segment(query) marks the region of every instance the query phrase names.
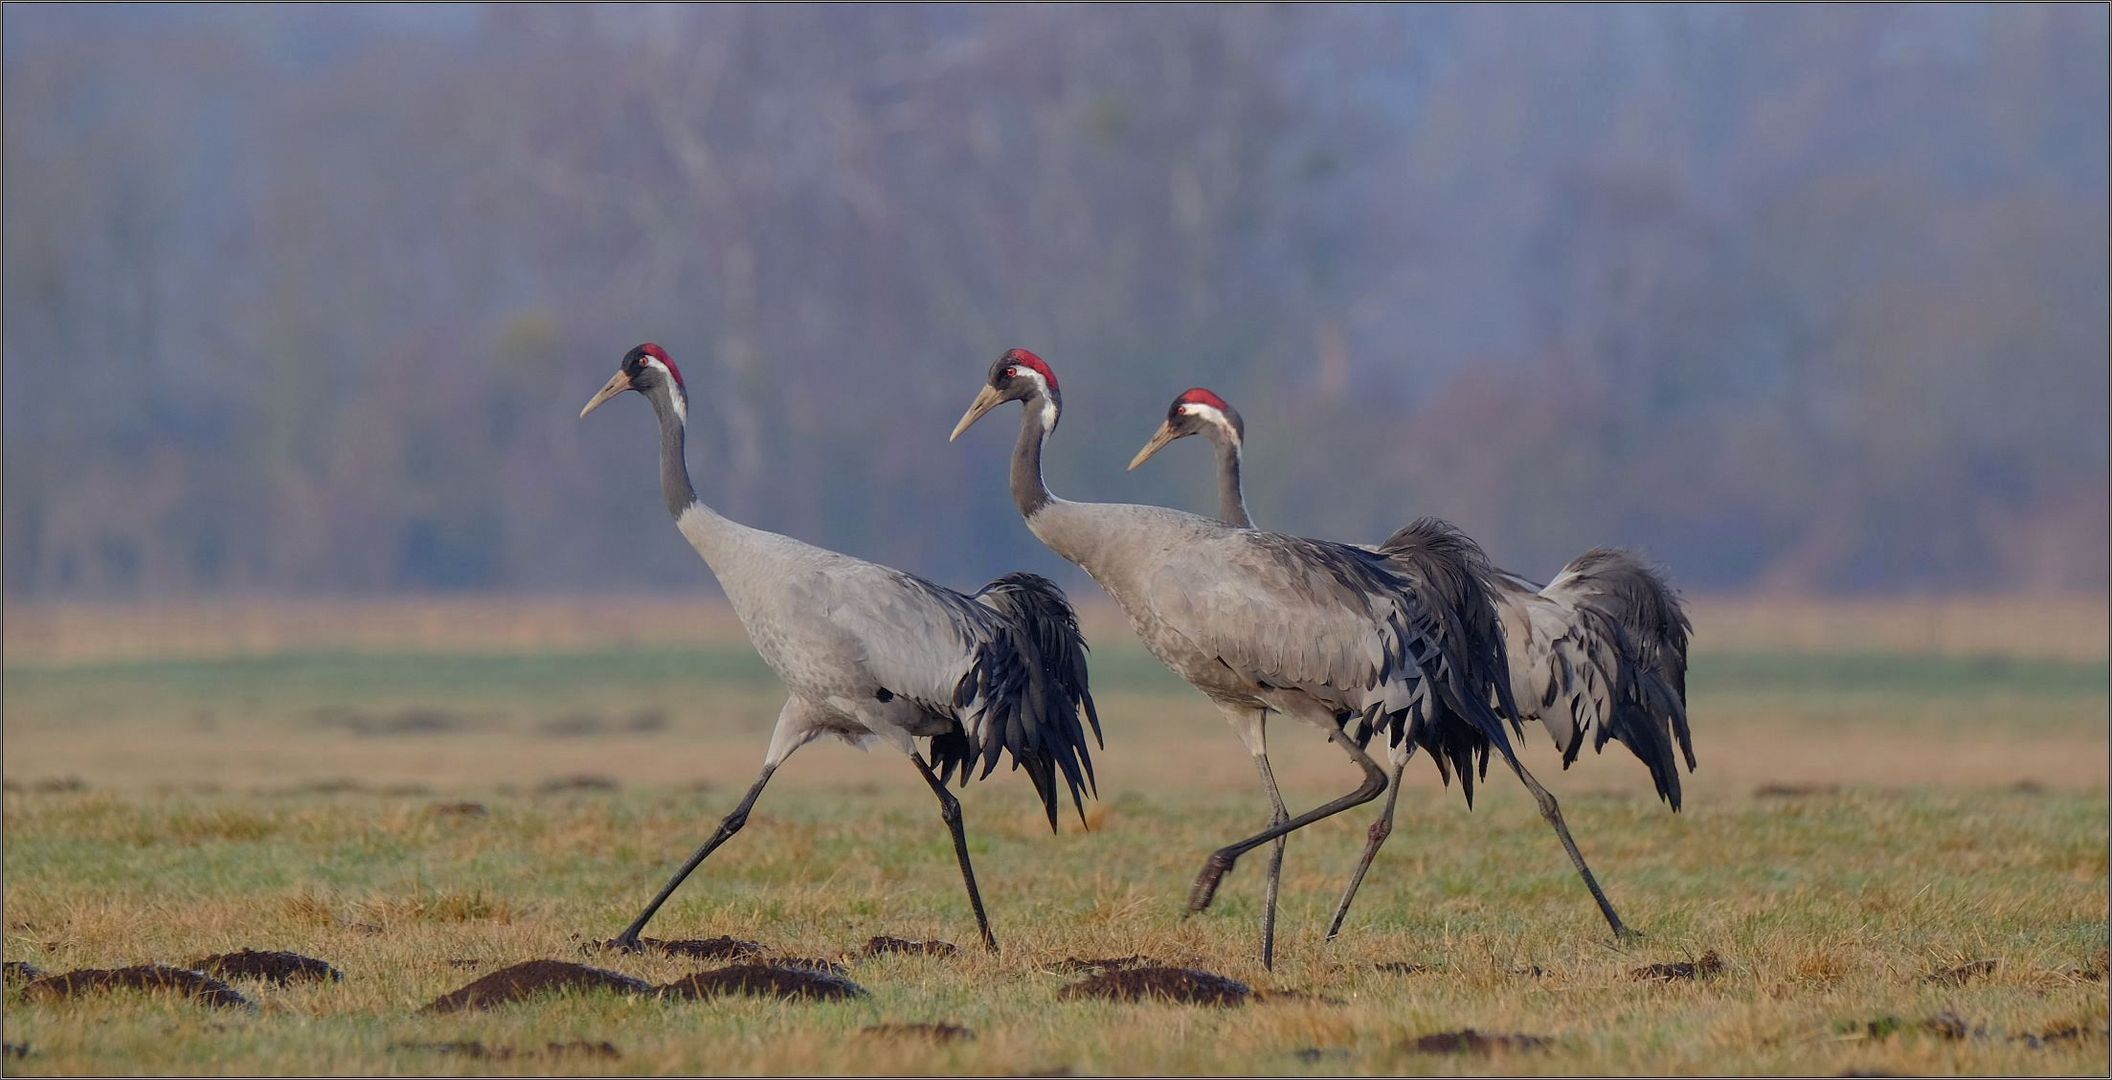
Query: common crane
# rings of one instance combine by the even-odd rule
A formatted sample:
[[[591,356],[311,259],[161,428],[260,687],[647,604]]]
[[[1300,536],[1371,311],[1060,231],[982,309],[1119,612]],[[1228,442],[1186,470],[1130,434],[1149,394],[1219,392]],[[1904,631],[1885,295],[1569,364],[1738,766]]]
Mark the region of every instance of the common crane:
[[[964,785],[977,766],[986,778],[1004,756],[1029,774],[1054,830],[1060,801],[1059,780],[1082,815],[1082,794],[1095,786],[1081,715],[1100,734],[1075,613],[1058,587],[1035,574],[1010,573],[968,596],[908,574],[734,522],[699,500],[691,484],[684,455],[687,397],[680,370],[659,345],[645,342],[626,353],[619,370],[581,411],[581,418],[627,390],[642,393],[658,418],[660,482],[666,505],[679,530],[716,575],[753,645],[789,689],[757,780],[736,807],[611,946],[635,951],[645,925],[693,870],[740,829],[773,773],[799,748],[826,735],[866,748],[885,745],[906,755],[938,799],[984,946],[997,949],[970,863],[959,802],[946,786],[956,769]],[[930,761],[916,748],[916,739],[928,739]]]

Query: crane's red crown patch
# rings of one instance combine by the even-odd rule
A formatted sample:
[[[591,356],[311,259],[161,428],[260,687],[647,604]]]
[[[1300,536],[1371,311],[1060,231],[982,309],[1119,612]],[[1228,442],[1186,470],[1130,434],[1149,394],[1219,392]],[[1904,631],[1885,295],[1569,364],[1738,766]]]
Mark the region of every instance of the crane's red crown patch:
[[[1175,404],[1197,404],[1209,406],[1223,412],[1227,411],[1231,408],[1226,401],[1213,392],[1205,388],[1195,387],[1184,392],[1175,400]]]
[[[1006,362],[1029,368],[1040,374],[1052,391],[1059,390],[1057,378],[1051,369],[1040,357],[1025,349],[1012,348],[1005,355]]]
[[[639,351],[657,361],[666,367],[678,387],[686,393],[686,385],[678,368],[663,348],[654,343],[648,342],[642,344],[638,347]]]

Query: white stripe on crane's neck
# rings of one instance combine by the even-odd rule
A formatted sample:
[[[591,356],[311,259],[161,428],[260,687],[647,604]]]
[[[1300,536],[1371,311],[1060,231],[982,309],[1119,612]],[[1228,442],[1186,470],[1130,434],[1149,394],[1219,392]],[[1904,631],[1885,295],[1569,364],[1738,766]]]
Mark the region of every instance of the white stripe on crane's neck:
[[[1187,402],[1180,406],[1186,415],[1191,415],[1214,425],[1219,429],[1234,443],[1242,442],[1237,429],[1223,412],[1214,406],[1195,402]]]
[[[669,388],[671,398],[678,418],[686,427],[686,395],[681,382],[664,363],[650,355],[643,357],[643,363],[650,368],[659,372]]]
[[[1042,427],[1046,430],[1053,430],[1058,421],[1059,411],[1046,379],[1040,372],[1024,365],[1014,365],[1014,378],[1030,379],[1042,396],[1043,402],[1041,416]]]

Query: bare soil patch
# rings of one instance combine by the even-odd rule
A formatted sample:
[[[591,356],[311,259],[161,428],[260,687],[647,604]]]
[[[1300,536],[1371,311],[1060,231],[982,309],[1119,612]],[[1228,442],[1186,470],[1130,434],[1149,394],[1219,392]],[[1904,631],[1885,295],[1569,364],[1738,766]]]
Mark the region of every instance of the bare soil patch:
[[[1199,969],[1148,966],[1102,972],[1065,987],[1058,993],[1061,999],[1097,998],[1120,1001],[1163,1000],[1177,1003],[1228,1006],[1243,1004],[1255,994],[1245,983]]]
[[[239,951],[204,957],[185,964],[188,968],[221,978],[255,978],[283,986],[300,981],[341,981],[343,977],[341,972],[325,961],[295,953],[283,951],[259,951],[245,948]]]
[[[1631,971],[1630,977],[1641,980],[1656,980],[1668,982],[1715,976],[1725,970],[1725,962],[1713,948],[1696,960],[1645,965]]]
[[[709,971],[695,973],[658,988],[661,996],[679,999],[704,999],[728,995],[764,996],[782,999],[835,1000],[867,997],[867,991],[849,978],[832,972],[777,963],[741,963]]]
[[[421,1011],[438,1013],[484,1008],[552,993],[571,991],[595,991],[628,994],[650,994],[653,988],[644,981],[611,971],[556,960],[536,960],[518,964],[493,972],[431,1002]]]
[[[196,971],[157,964],[110,969],[83,969],[60,975],[42,977],[24,987],[24,995],[31,1000],[63,1000],[122,990],[173,991],[202,1004],[227,1007],[255,1007],[250,1000],[220,980]]]
[[[1407,1044],[1407,1048],[1417,1053],[1446,1054],[1472,1053],[1487,1054],[1500,1050],[1507,1051],[1536,1050],[1547,1046],[1553,1041],[1545,1037],[1513,1033],[1490,1033],[1467,1028],[1456,1031],[1437,1033],[1419,1037]]]
[[[957,954],[958,948],[954,944],[941,940],[916,940],[887,936],[874,936],[864,945],[863,954],[868,957],[892,953],[902,953],[945,957]]]

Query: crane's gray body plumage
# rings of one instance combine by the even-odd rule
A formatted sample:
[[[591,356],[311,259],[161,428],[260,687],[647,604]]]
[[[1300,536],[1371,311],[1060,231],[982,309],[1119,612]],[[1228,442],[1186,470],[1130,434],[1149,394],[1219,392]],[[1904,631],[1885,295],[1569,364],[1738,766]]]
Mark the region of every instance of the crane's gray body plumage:
[[[1049,770],[1061,773],[1075,806],[1093,785],[1089,750],[1078,715],[1083,710],[1098,735],[1097,717],[1085,679],[1075,618],[1056,586],[1032,575],[1007,575],[970,597],[912,575],[729,520],[698,501],[684,508],[677,525],[716,575],[755,648],[800,704],[776,729],[766,761],[775,765],[806,742],[826,734],[863,747],[883,743],[908,755],[916,738],[963,739],[986,776],[1004,754],[1029,771],[1052,820],[1058,807]],[[1054,599],[1045,609],[1005,608],[992,593],[1029,587]],[[941,743],[932,756],[944,774],[971,764],[954,743]],[[1067,655],[1045,661],[1043,643],[1062,643]]]
[[[1501,649],[1485,659],[1465,652],[1447,613],[1430,609],[1431,598],[1383,554],[1347,545],[1229,526],[1198,515],[1155,506],[1069,502],[1052,497],[1026,518],[1030,530],[1054,552],[1084,569],[1120,606],[1153,656],[1214,701],[1233,711],[1275,711],[1328,729],[1355,717],[1392,738],[1456,717],[1484,740],[1504,741],[1504,731],[1487,703],[1502,667]]]

